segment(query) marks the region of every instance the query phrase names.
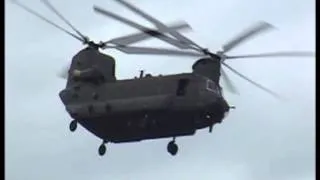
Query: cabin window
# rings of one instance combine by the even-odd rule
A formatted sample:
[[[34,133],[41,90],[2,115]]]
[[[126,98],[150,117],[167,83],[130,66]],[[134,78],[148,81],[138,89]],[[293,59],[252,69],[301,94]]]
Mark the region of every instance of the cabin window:
[[[76,93],[73,93],[72,96],[73,99],[78,99],[79,97],[80,96]]]
[[[94,113],[94,109],[93,105],[89,105],[88,108],[88,110],[89,114],[93,114]]]
[[[178,82],[178,87],[176,93],[177,96],[184,96],[186,94],[188,83],[189,85],[190,80],[188,79],[180,79]]]
[[[97,93],[93,93],[92,96],[94,100],[98,100],[99,96]]]
[[[111,106],[108,104],[105,105],[105,110],[108,112],[112,111],[111,110]]]
[[[76,85],[73,87],[75,91],[79,91],[81,87],[78,85]]]

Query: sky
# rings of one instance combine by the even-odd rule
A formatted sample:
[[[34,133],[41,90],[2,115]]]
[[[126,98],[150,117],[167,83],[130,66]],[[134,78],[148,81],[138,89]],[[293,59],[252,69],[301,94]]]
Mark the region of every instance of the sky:
[[[315,58],[269,58],[230,60],[226,62],[239,71],[284,96],[287,101],[279,101],[226,70],[239,90],[241,95],[236,95],[225,92],[226,98],[230,104],[236,106],[221,124],[215,126],[212,134],[208,133],[208,129],[200,130],[193,136],[176,138],[179,149],[178,155],[173,157],[166,152],[166,145],[172,139],[148,140],[137,143],[109,144],[105,156],[100,158],[97,151],[102,141],[80,126],[75,133],[70,133],[68,127],[71,120],[58,97],[58,92],[64,88],[66,81],[58,78],[57,74],[63,66],[68,65],[73,55],[83,48],[82,44],[5,0],[5,175],[7,180],[54,180],[58,179],[97,180],[106,179],[129,180],[154,180],[171,179],[192,180],[196,179],[243,180],[315,180]],[[220,1],[204,0],[164,1],[129,0],[153,16],[166,23],[183,20],[189,23],[193,30],[184,34],[203,46],[215,52],[226,42],[242,30],[257,21],[263,20],[275,25],[277,29],[249,41],[233,50],[229,55],[287,50],[302,50],[315,51],[315,0],[228,0]],[[95,14],[91,8],[95,4],[150,27],[148,22],[136,16],[128,10],[112,1],[99,1],[54,0],[50,1],[82,32],[95,41],[106,40],[137,31],[112,19]],[[191,65],[195,62],[195,58],[129,55],[112,50],[104,50],[116,58],[116,74],[119,79],[131,78],[138,75],[141,68],[152,74],[171,74],[191,71]],[[66,27],[58,18],[42,5],[40,1],[30,0],[28,5],[54,21]],[[142,44],[150,46],[169,46],[157,40],[151,40]]]

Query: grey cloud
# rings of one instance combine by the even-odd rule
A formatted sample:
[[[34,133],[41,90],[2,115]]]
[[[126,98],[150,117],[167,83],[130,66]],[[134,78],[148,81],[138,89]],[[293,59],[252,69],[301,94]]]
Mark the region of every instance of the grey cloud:
[[[241,96],[232,95],[225,91],[226,99],[238,108],[231,112],[222,124],[215,126],[212,135],[206,130],[198,131],[196,136],[177,138],[180,149],[178,157],[170,157],[166,151],[167,139],[124,144],[111,144],[105,157],[99,157],[96,151],[101,141],[82,128],[73,133],[68,132],[69,119],[57,95],[64,86],[64,81],[56,78],[56,74],[60,67],[68,63],[73,55],[82,48],[81,44],[29,15],[6,1],[6,45],[6,73],[6,118],[5,122],[6,134],[6,178],[10,180],[27,179],[93,179],[156,179],[199,179],[252,180],[256,179],[293,180],[314,180],[315,166],[314,162],[315,146],[315,108],[314,59],[254,59],[229,61],[228,63],[243,73],[264,84],[288,98],[288,102],[280,102],[230,73],[231,77],[240,90]],[[264,20],[276,25],[279,29],[255,39],[234,50],[229,54],[252,53],[277,50],[314,50],[315,44],[315,1],[311,0],[253,1],[254,0],[198,1],[187,0],[182,2],[168,1],[159,2],[149,1],[137,1],[136,4],[164,22],[184,19],[192,25],[194,31],[185,34],[200,44],[217,50],[221,45],[238,32],[255,21]],[[65,1],[57,0],[51,2],[80,29],[95,40],[103,40],[135,31],[135,30],[112,20],[95,15],[92,11],[92,5],[96,4],[144,23],[141,18],[132,16],[130,12],[115,3],[104,1]],[[152,73],[161,74],[188,72],[195,59],[145,56],[130,56],[111,50],[106,50],[117,58],[117,75],[121,78],[132,78],[142,68]],[[50,12],[42,7],[39,1],[29,1],[31,6],[42,12],[48,17],[58,20]],[[152,39],[147,45],[158,46],[165,44]]]

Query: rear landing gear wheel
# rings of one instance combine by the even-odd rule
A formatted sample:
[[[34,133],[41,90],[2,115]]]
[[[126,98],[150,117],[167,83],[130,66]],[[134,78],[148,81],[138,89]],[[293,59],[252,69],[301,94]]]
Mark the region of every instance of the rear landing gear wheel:
[[[103,142],[99,147],[98,152],[100,156],[103,156],[105,154],[106,150],[105,142]]]
[[[176,141],[170,141],[167,146],[167,151],[173,156],[175,156],[177,154],[178,150],[178,145],[174,142]]]
[[[77,124],[76,120],[75,120],[71,121],[71,122],[69,126],[70,131],[73,132],[77,129]]]

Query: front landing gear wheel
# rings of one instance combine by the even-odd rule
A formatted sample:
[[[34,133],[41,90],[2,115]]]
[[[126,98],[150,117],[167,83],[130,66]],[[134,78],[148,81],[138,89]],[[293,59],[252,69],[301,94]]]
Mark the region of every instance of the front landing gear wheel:
[[[104,155],[106,151],[106,147],[105,144],[101,144],[98,150],[100,156],[103,156]]]
[[[70,131],[73,132],[77,129],[77,124],[76,120],[75,120],[71,121],[71,122],[69,126]]]
[[[176,155],[178,151],[178,147],[176,143],[174,142],[176,141],[172,141],[168,143],[167,147],[167,151],[173,156],[175,156]]]

